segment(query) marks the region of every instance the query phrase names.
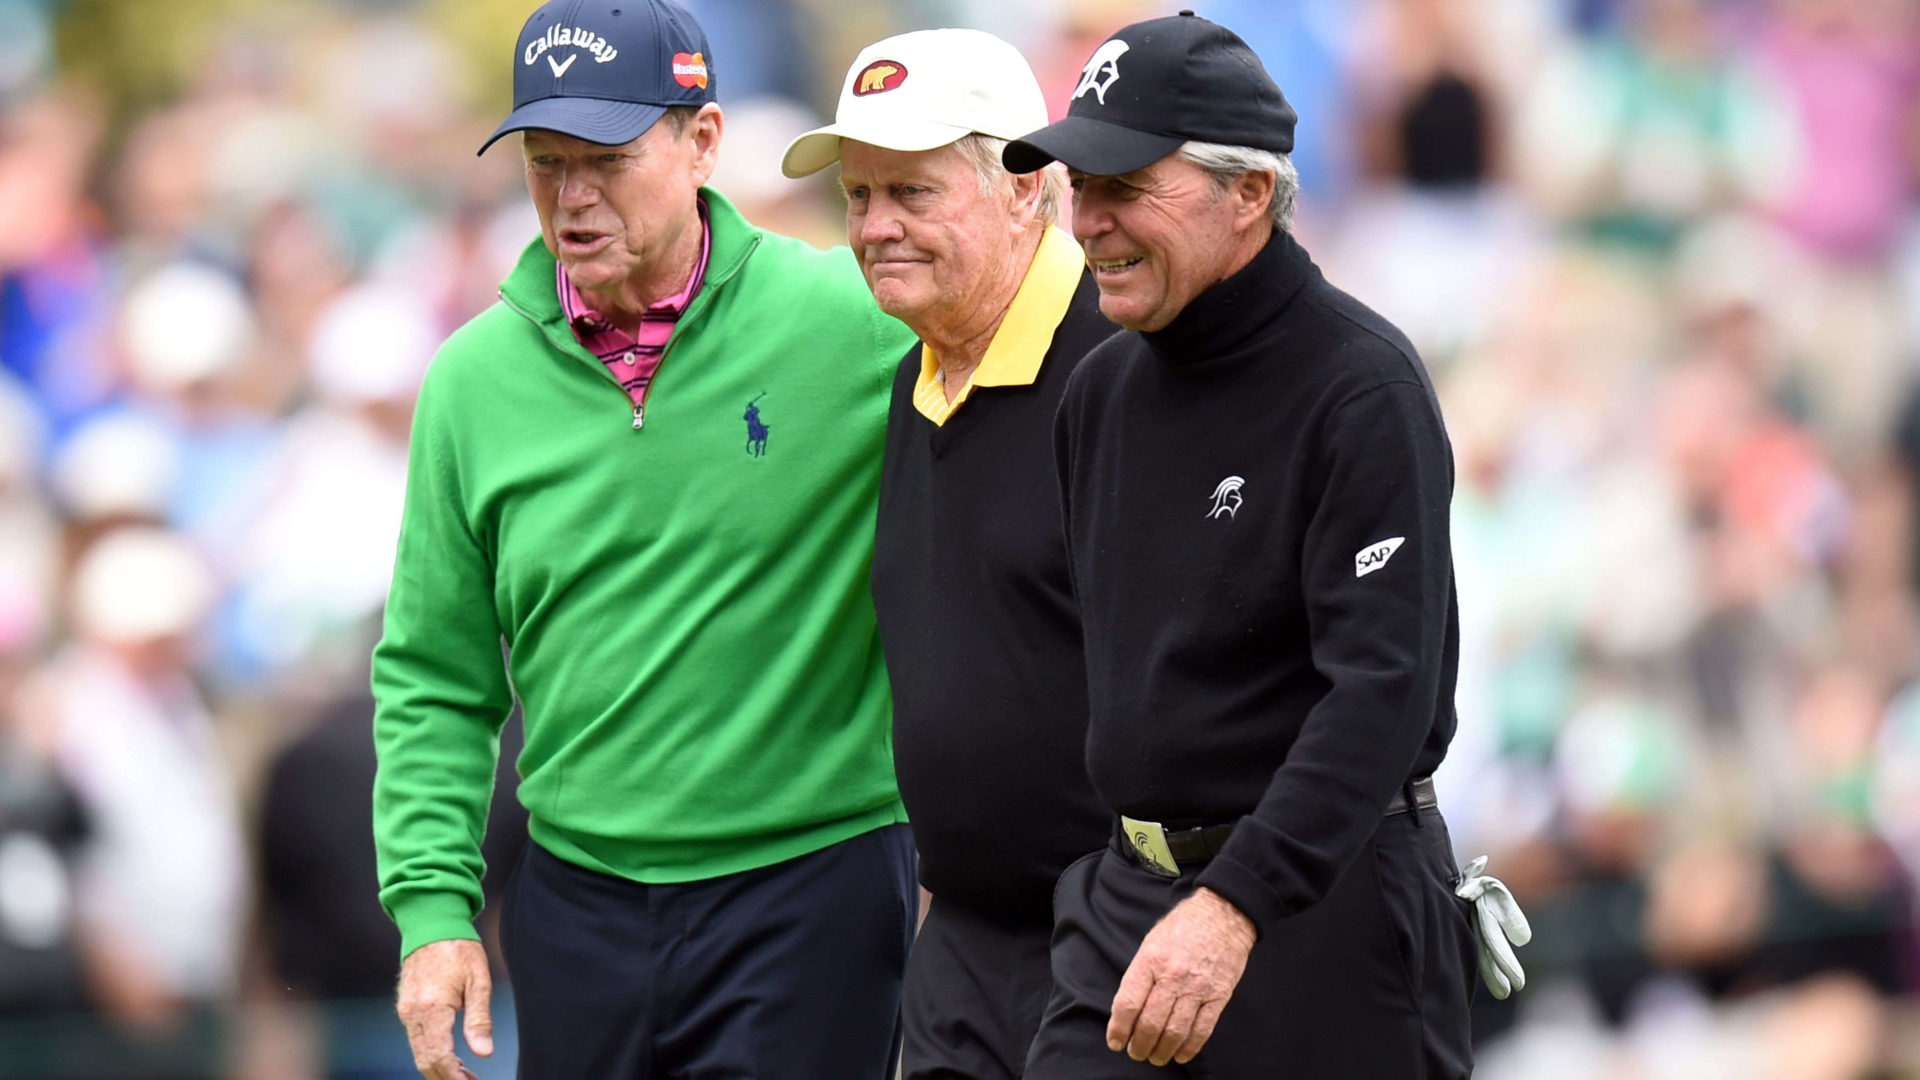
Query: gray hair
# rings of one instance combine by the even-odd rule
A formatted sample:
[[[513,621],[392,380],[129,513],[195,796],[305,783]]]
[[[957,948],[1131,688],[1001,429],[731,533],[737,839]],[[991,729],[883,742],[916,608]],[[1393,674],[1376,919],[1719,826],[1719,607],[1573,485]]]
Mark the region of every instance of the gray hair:
[[[1009,141],[976,132],[963,137],[952,145],[975,167],[983,192],[990,192],[1007,177],[1012,176],[1004,167],[1001,154]],[[1043,172],[1041,194],[1035,220],[1043,228],[1056,223],[1067,186],[1063,168],[1050,164]]]
[[[1299,187],[1298,173],[1289,155],[1262,149],[1187,141],[1175,153],[1210,174],[1217,191],[1224,191],[1227,185],[1243,174],[1255,171],[1268,172],[1274,176],[1274,188],[1269,208],[1269,217],[1275,229],[1282,232],[1291,232]]]

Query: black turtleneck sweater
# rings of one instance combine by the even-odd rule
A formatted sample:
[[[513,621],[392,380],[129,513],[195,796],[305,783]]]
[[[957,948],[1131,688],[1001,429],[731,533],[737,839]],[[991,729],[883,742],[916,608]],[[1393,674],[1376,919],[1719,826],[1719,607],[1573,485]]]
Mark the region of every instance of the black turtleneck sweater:
[[[938,427],[914,409],[911,396],[922,365],[918,346],[902,360],[894,385],[880,495],[872,580],[878,623],[894,698],[895,769],[920,856],[920,880],[936,896],[1006,920],[1043,927],[1051,923],[1052,884],[1071,861],[1107,843],[1113,826],[1088,781],[1085,763],[1087,700],[1078,620],[1072,599],[1051,448],[1053,416],[1072,369],[1091,349],[1118,329],[1101,315],[1091,274],[1084,271],[1031,386],[976,386],[967,402]]]
[[[1439,765],[1453,732],[1458,636],[1449,544],[1450,450],[1429,378],[1409,342],[1388,321],[1327,283],[1294,238],[1280,233],[1241,271],[1203,292],[1160,332],[1118,334],[1088,356],[1070,379],[1054,428],[1074,587],[1082,614],[1090,694],[1089,763],[1094,785],[1110,810],[1176,828],[1239,821],[1230,841],[1198,877],[1264,928],[1315,903],[1363,848],[1396,791]]]

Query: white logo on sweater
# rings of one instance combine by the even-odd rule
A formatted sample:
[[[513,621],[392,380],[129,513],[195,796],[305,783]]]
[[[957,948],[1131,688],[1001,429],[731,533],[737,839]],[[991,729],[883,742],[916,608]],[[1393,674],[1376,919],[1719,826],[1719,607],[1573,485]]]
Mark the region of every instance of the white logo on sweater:
[[[1404,542],[1405,537],[1393,537],[1367,546],[1359,551],[1355,557],[1356,577],[1363,577],[1383,567]]]
[[[1212,494],[1213,505],[1206,517],[1211,520],[1225,513],[1231,518],[1235,516],[1243,501],[1240,491],[1245,482],[1241,476],[1231,475],[1221,480]]]

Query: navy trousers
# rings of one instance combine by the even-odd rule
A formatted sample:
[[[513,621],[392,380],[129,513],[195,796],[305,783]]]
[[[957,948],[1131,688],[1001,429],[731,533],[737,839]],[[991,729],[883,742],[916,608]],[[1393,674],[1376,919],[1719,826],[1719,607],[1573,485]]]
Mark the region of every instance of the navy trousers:
[[[898,1007],[917,900],[912,840],[906,825],[888,826],[774,866],[692,883],[648,886],[573,866],[530,843],[504,899],[502,937],[518,1024],[521,1080],[889,1080],[899,1046]]]

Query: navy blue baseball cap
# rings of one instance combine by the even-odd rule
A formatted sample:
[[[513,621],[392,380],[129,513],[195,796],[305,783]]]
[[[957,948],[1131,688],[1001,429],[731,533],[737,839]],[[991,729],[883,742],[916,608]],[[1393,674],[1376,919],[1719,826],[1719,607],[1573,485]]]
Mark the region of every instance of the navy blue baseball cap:
[[[702,105],[716,100],[710,48],[698,21],[672,0],[549,0],[526,21],[515,48],[514,109],[480,148],[480,154],[505,134],[524,129],[547,129],[599,144],[620,145],[640,136],[672,105]]]

